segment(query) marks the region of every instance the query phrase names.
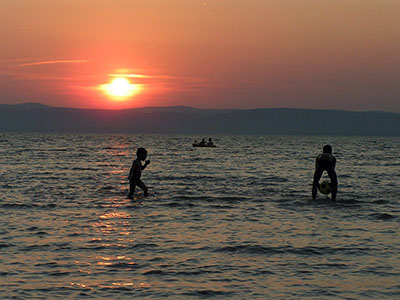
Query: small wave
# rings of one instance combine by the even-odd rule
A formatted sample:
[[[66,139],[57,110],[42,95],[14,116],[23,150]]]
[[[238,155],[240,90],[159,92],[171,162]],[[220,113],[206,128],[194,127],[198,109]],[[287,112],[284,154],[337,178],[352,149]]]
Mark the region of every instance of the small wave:
[[[203,200],[207,200],[210,198],[206,196],[192,196],[180,195],[182,196],[177,196],[171,197],[171,200],[197,200],[195,201]]]
[[[52,268],[59,267],[59,264],[55,262],[49,262],[47,263],[42,263],[34,264],[35,267],[41,267]]]
[[[161,270],[149,270],[142,273],[145,275],[166,275],[167,273]]]
[[[37,205],[31,204],[27,204],[11,203],[4,203],[6,204],[2,204],[1,207],[6,208],[23,209],[30,209],[35,207]]]
[[[79,233],[73,233],[66,235],[69,237],[74,237],[82,235]]]
[[[125,208],[128,209],[137,209],[141,207],[143,207],[141,206],[145,203],[143,202],[139,199],[136,199],[135,201],[135,198],[131,205],[126,205]]]
[[[219,180],[219,178],[207,175],[193,175],[179,176],[168,175],[164,176],[154,176],[153,179],[159,181],[163,182],[172,181],[177,182],[175,181],[181,182],[181,181],[185,182],[189,182],[202,180]]]
[[[220,205],[216,204],[214,205],[210,205],[210,208],[217,209],[231,209],[235,208],[234,206],[230,205]]]
[[[93,244],[99,244],[107,242],[107,240],[98,239],[94,239],[89,241],[86,243]]]
[[[156,248],[160,247],[156,244],[148,243],[143,243],[141,244],[136,244],[130,247],[131,249],[144,248],[144,249],[149,248]]]
[[[217,197],[213,197],[212,200],[227,202],[232,203],[234,202],[247,201],[251,199],[247,197],[233,196],[226,196],[222,197],[218,196]]]
[[[29,209],[36,208],[45,209],[54,208],[58,206],[55,204],[47,204],[43,205],[33,204],[13,203],[5,203],[0,206],[0,207],[4,208],[19,209]]]
[[[336,203],[337,202],[339,202],[343,204],[354,204],[356,205],[365,203],[366,202],[362,200],[350,199],[337,199]]]
[[[216,252],[222,252],[237,253],[258,254],[275,254],[283,252],[279,250],[274,248],[260,246],[258,245],[239,245],[237,246],[230,246],[219,248],[216,249]]]
[[[28,231],[34,231],[40,229],[38,227],[34,226],[27,228]]]
[[[161,257],[155,257],[150,259],[149,260],[149,261],[154,262],[165,261],[165,258]]]
[[[79,247],[78,250],[113,250],[119,250],[124,248],[128,248],[126,246],[119,244],[102,244],[102,245],[90,247]]]
[[[292,205],[297,206],[304,206],[305,204],[306,203],[299,200],[295,200],[297,201],[294,201]]]
[[[320,264],[316,266],[313,267],[323,269],[325,268],[330,269],[345,269],[349,268],[349,266],[345,264],[333,263],[326,263],[324,264]]]
[[[343,179],[344,178],[350,178],[353,176],[346,174],[342,174],[339,176]]]
[[[113,186],[104,186],[102,187],[101,188],[100,186],[99,191],[106,191],[115,189],[115,187]]]
[[[68,149],[64,148],[57,148],[55,149],[46,149],[47,152],[64,152],[69,151]]]
[[[172,197],[172,200],[181,200],[179,201],[186,200],[199,201],[218,202],[226,202],[231,203],[243,201],[248,201],[252,198],[241,196],[187,196],[184,195],[180,196],[176,196]]]
[[[40,232],[36,232],[35,235],[47,235],[48,233],[44,231],[38,231]]]
[[[100,290],[105,291],[113,290],[118,291],[131,291],[135,289],[135,287],[125,286],[120,286],[110,285],[108,286],[99,286]]]
[[[53,272],[47,273],[48,276],[52,276],[57,277],[67,276],[71,274],[71,272],[66,272],[56,271],[58,272]]]
[[[173,275],[188,276],[193,276],[202,275],[208,273],[213,273],[215,272],[207,271],[203,271],[198,270],[194,271],[183,271],[177,272]]]
[[[370,216],[375,218],[379,220],[383,220],[383,221],[395,219],[397,217],[387,213],[373,213],[375,214],[371,214]]]
[[[108,268],[125,269],[133,269],[131,268],[138,269],[142,267],[137,264],[132,262],[130,263],[118,262],[118,263],[107,265]]]
[[[390,162],[383,164],[385,166],[400,166],[400,163]]]
[[[41,205],[38,207],[46,209],[49,208],[56,208],[58,205],[54,203],[51,203],[46,205]]]
[[[386,200],[377,200],[372,202],[374,204],[386,204],[390,202]]]
[[[95,171],[98,169],[88,167],[84,168],[86,167],[75,167],[70,170],[79,171],[77,170],[82,171]]]
[[[263,195],[267,195],[271,193],[275,193],[276,191],[276,189],[271,187],[265,187],[260,189],[260,193]]]
[[[276,274],[276,273],[270,270],[261,270],[257,272],[257,274],[262,275],[272,275]]]
[[[12,275],[12,273],[1,271],[0,272],[0,276],[7,276]]]
[[[195,207],[196,205],[192,203],[188,203],[186,202],[182,203],[176,202],[171,202],[164,205],[172,208],[175,207]]]
[[[265,183],[276,182],[281,183],[290,181],[286,178],[277,176],[270,176],[268,177],[263,178],[263,180]]]
[[[266,247],[258,245],[239,245],[237,246],[231,246],[223,247],[215,249],[216,252],[224,252],[242,254],[282,254],[287,253],[285,254],[307,255],[328,255],[337,253],[346,254],[358,254],[362,252],[370,251],[372,249],[366,248],[346,248],[316,247],[310,246],[299,248],[289,246],[277,247]]]
[[[50,246],[49,244],[46,244],[42,245],[32,245],[26,246],[20,250],[23,252],[27,252],[34,251],[47,250],[51,247]]]
[[[234,293],[232,292],[223,291],[211,290],[198,290],[196,291],[192,291],[184,293],[182,294],[184,295],[191,296],[208,297],[227,296],[231,295]]]

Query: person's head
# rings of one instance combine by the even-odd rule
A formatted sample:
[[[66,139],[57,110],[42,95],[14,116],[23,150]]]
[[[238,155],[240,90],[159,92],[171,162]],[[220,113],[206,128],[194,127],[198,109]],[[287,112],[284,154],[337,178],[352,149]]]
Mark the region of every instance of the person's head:
[[[332,147],[330,145],[326,145],[324,146],[323,147],[323,153],[327,153],[332,154]]]
[[[141,160],[145,160],[147,157],[147,150],[144,148],[138,148],[137,152],[136,153],[137,157]]]

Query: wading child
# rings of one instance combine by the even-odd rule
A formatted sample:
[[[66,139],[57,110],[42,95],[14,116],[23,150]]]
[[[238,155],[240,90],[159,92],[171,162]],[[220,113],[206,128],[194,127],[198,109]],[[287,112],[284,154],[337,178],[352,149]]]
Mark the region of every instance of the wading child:
[[[148,189],[145,185],[141,180],[141,176],[142,170],[143,170],[150,164],[150,160],[146,160],[147,156],[147,150],[143,148],[139,148],[136,153],[136,158],[133,162],[128,177],[130,185],[130,190],[128,196],[129,199],[132,199],[135,191],[136,186],[137,186],[143,190],[145,198],[147,195],[148,197]],[[144,165],[142,165],[141,161],[145,161]]]
[[[329,145],[325,145],[323,148],[323,153],[317,156],[316,160],[314,178],[313,177],[312,198],[314,199],[316,198],[319,181],[324,171],[326,171],[331,181],[330,186],[331,184],[332,200],[336,201],[338,183],[337,179],[337,175],[335,171],[336,162],[336,158],[332,154],[332,147]]]

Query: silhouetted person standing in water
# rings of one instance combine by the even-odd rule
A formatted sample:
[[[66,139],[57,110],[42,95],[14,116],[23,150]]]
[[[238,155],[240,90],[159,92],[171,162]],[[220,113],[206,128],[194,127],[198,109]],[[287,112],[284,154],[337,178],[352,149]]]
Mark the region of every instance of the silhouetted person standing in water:
[[[331,186],[332,200],[336,200],[338,182],[337,177],[335,170],[336,162],[336,158],[332,154],[332,147],[329,145],[325,145],[323,148],[323,153],[317,156],[316,160],[315,171],[313,181],[312,194],[312,198],[315,199],[317,195],[317,191],[320,179],[324,171],[327,171],[329,177],[331,181],[330,186]]]
[[[144,170],[150,162],[150,160],[146,160],[147,156],[147,150],[143,148],[139,148],[136,153],[137,158],[133,161],[128,177],[130,185],[130,190],[128,196],[128,198],[132,199],[135,191],[136,186],[140,187],[144,192],[144,197],[148,196],[148,189],[145,185],[141,180],[141,176],[142,170]],[[141,161],[145,161],[144,165],[141,164]]]

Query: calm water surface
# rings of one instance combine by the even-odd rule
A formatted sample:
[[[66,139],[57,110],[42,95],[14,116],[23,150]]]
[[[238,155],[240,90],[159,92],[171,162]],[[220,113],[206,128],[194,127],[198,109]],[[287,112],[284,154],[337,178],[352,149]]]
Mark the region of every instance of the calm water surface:
[[[400,138],[358,137],[274,137],[214,136],[216,148],[192,148],[191,144],[196,137],[188,136],[0,134],[0,299],[53,299],[58,296],[67,299],[205,299],[400,299],[400,293],[400,176]],[[336,156],[339,183],[338,202],[333,202],[321,195],[314,201],[310,199],[314,160],[325,142],[332,145]],[[148,149],[151,163],[141,176],[150,189],[150,197],[143,199],[140,192],[133,201],[126,199],[128,185],[126,180],[135,149],[142,146]]]

